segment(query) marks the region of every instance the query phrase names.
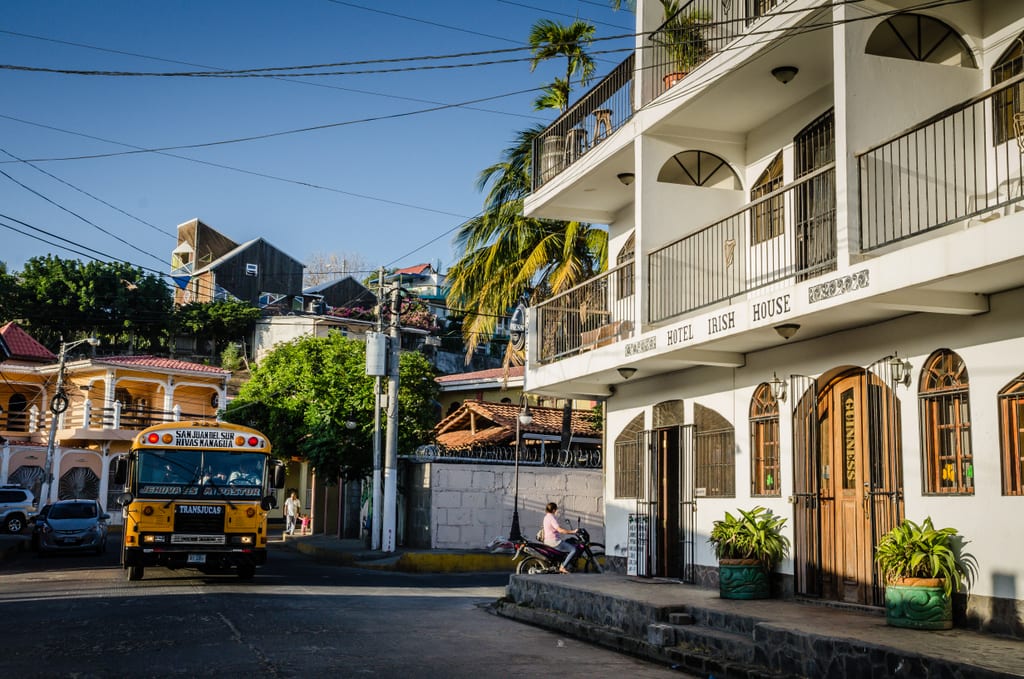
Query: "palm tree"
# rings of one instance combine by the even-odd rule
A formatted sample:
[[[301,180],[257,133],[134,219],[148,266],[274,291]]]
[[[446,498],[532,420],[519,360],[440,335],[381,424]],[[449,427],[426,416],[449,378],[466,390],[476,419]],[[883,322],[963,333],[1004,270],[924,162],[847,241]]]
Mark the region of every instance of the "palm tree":
[[[595,27],[591,24],[578,19],[568,26],[549,19],[539,19],[532,28],[529,37],[529,42],[533,55],[531,62],[531,71],[535,69],[540,62],[559,57],[566,57],[566,69],[565,78],[556,78],[554,82],[545,88],[543,93],[534,103],[535,110],[555,108],[561,111],[568,109],[569,97],[574,76],[578,76],[578,83],[583,86],[588,84],[596,69],[596,64],[585,50],[593,38]]]

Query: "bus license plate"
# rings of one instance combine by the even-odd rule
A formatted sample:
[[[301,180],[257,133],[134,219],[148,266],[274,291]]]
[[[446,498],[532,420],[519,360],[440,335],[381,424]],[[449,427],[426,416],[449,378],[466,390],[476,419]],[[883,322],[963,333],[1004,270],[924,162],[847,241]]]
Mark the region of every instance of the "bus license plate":
[[[195,563],[202,564],[206,562],[206,554],[188,554],[187,559],[187,563]]]

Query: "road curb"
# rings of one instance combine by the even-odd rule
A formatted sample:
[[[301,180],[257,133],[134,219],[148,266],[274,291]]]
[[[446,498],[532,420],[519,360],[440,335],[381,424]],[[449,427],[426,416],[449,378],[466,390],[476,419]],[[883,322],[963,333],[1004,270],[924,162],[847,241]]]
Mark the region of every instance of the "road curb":
[[[378,553],[352,552],[296,540],[286,542],[281,545],[284,549],[294,550],[324,562],[367,569],[415,573],[435,573],[514,572],[514,564],[510,555],[485,552],[447,552],[441,551],[407,552],[384,555]]]

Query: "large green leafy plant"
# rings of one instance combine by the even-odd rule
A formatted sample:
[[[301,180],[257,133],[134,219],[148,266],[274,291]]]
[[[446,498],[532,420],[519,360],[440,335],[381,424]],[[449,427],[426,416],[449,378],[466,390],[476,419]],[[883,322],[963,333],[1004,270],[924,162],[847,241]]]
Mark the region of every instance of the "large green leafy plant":
[[[679,0],[662,0],[666,21],[657,33],[651,40],[664,48],[672,69],[677,72],[688,73],[710,56],[710,50],[702,32],[710,20],[710,16],[699,10],[682,11],[682,6]]]
[[[748,511],[740,509],[737,517],[726,511],[725,519],[715,520],[709,539],[713,546],[717,559],[753,559],[761,562],[766,569],[770,570],[789,554],[790,541],[781,531],[786,519],[773,513],[766,508],[758,506]]]
[[[930,517],[926,517],[920,525],[907,518],[882,537],[876,549],[875,561],[881,568],[886,582],[892,584],[903,578],[944,578],[944,588],[947,596],[956,591],[965,583],[968,589],[976,573],[977,564],[974,556],[962,550],[966,543],[954,528],[935,528]]]

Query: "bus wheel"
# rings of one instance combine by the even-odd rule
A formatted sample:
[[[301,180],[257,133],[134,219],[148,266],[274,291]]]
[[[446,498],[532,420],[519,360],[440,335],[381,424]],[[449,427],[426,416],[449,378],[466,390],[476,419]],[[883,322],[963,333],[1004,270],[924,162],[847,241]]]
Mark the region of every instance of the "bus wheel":
[[[255,574],[255,566],[252,564],[240,564],[237,568],[237,573],[239,578],[243,580],[249,580],[253,578]]]
[[[137,581],[142,579],[144,574],[144,566],[129,566],[127,570],[128,574],[128,581]]]

